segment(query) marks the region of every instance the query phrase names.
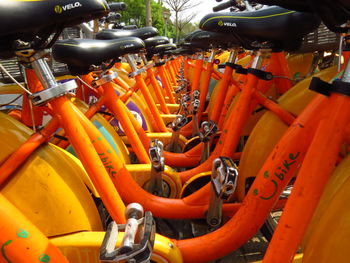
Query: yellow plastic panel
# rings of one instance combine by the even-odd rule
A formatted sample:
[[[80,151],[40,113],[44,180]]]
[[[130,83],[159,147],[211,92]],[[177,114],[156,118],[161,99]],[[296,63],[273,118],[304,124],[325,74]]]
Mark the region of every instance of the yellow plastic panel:
[[[100,247],[104,238],[105,232],[83,232],[50,239],[52,243],[58,247],[63,253],[71,263],[100,263],[99,259],[99,255]],[[182,263],[182,257],[180,251],[171,240],[165,237],[156,234],[154,247],[153,250],[153,254],[150,260],[160,263]],[[120,246],[121,241],[123,238],[124,233],[120,232],[119,231],[116,247]]]
[[[173,104],[167,103],[169,104],[166,104],[168,108],[171,113],[176,113],[178,110],[180,106],[180,104]]]
[[[216,55],[216,59],[218,59],[220,61],[219,64],[222,64],[226,62],[229,56],[230,52],[226,51],[221,54],[217,56]],[[214,66],[215,71],[216,69],[217,71],[218,66],[216,63]]]
[[[81,178],[85,172],[80,168],[82,167],[72,160],[72,156],[49,144],[45,144],[35,151],[7,182],[1,189],[1,193],[19,209],[47,236],[57,235],[84,230],[100,230],[101,226],[100,217],[90,194]],[[0,113],[0,134],[1,138],[7,138],[0,141],[0,159],[3,160],[14,151],[29,137],[31,131],[20,123],[5,114]]]
[[[291,54],[286,57],[290,72],[293,79],[296,79],[305,77],[309,72],[313,59],[313,53],[308,53],[304,54]]]
[[[165,167],[164,171],[162,175],[164,180],[169,188],[170,191],[169,198],[175,198],[179,197],[182,186],[181,180],[177,172],[168,166],[165,166]],[[129,171],[137,183],[142,187],[149,181],[150,177],[151,169],[151,165],[149,164],[128,164],[130,165],[126,165],[127,170]]]
[[[316,92],[308,90],[308,88],[311,81],[312,77],[309,77],[295,85],[293,88],[288,91],[282,96],[279,99],[279,104],[283,105],[284,108],[288,109],[291,113],[295,115],[299,115],[304,108],[311,100],[315,96]],[[337,75],[337,67],[332,67],[319,72],[313,76],[318,77],[325,81],[329,81]]]
[[[165,124],[169,123],[174,121],[178,115],[174,114],[161,114],[161,116]]]
[[[192,188],[194,183],[195,185],[197,180],[203,178],[207,177],[211,177],[211,172],[204,172],[195,175],[185,182],[182,189],[181,188],[180,197],[183,198],[184,193],[189,192],[194,192],[190,190],[188,192],[188,187]]]
[[[242,200],[245,195],[244,191],[246,178],[255,177],[257,173],[274,146],[279,140],[287,129],[287,125],[282,122],[277,116],[270,112],[266,112],[256,124],[245,146],[240,162],[239,169],[238,186],[235,195],[238,200]],[[308,89],[311,79],[311,77],[300,82],[282,96],[279,100],[279,105],[296,116],[297,117],[310,100],[314,97],[316,93],[309,90]],[[336,70],[334,67],[323,71],[315,75],[326,81],[331,80],[336,74]]]
[[[292,262],[293,263],[302,263],[303,261],[303,254],[297,254],[294,258]],[[262,263],[262,261],[257,261],[255,262],[251,262],[254,263]],[[314,263],[316,263],[315,261]]]
[[[118,76],[124,80],[129,86],[129,87],[133,87],[135,84],[136,83],[134,79],[129,77],[128,75],[130,71],[131,73],[131,69],[128,63],[123,63],[122,67],[123,67],[122,69],[118,69],[112,68],[114,70],[118,72]]]
[[[105,139],[109,140],[112,139],[114,144],[117,149],[117,153],[120,158],[125,162],[123,163],[130,163],[129,151],[120,137],[115,130],[106,119],[102,117],[103,116],[99,114],[95,114],[91,119],[92,123],[96,123],[96,122],[104,128],[110,137]],[[74,103],[80,110],[84,112],[88,110],[88,105],[87,105],[82,101],[78,99],[74,98],[71,99],[75,102]]]
[[[350,232],[350,211],[348,205],[350,201],[350,156],[347,156],[337,167],[333,173],[331,178],[327,185],[317,209],[304,239],[304,263],[311,263],[315,262],[319,263],[333,262],[340,263],[349,263]]]

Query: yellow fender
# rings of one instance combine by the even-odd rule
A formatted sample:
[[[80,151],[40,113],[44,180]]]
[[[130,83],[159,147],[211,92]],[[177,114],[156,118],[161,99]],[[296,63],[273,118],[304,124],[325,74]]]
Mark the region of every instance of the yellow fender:
[[[288,54],[286,57],[290,72],[293,79],[298,79],[303,78],[308,74],[311,67],[314,55],[313,53],[306,53],[304,54]]]
[[[298,255],[294,255],[296,256],[294,257],[292,262],[295,263],[302,263],[303,261],[303,254],[296,254]],[[262,261],[257,261],[255,262],[251,262],[254,263],[262,263]]]
[[[71,263],[99,263],[99,255],[100,247],[104,238],[105,232],[81,232],[63,236],[51,238],[50,241],[57,246]],[[183,263],[181,252],[169,238],[156,234],[153,252],[151,260],[158,263]],[[119,231],[116,247],[120,246],[124,233]]]
[[[328,183],[313,217],[303,241],[304,253],[304,258],[303,262],[307,263],[311,263],[315,262],[320,263],[326,262],[349,263],[350,228],[350,211],[347,205],[350,201],[350,194],[349,190],[350,186],[350,156],[348,155],[335,169]]]
[[[91,119],[91,121],[95,124],[105,137],[107,136],[110,138],[105,138],[110,142],[111,140],[115,147],[113,147],[116,151],[117,155],[125,162],[123,163],[130,163],[129,151],[120,137],[115,130],[104,117],[103,118],[101,114],[95,114]],[[82,112],[86,112],[88,109],[88,105],[86,104],[82,101],[74,97],[70,98],[72,99],[74,103]]]
[[[197,184],[200,183],[201,185],[201,181],[204,182],[208,180],[210,181],[211,175],[211,170],[210,172],[206,172],[200,173],[192,177],[187,181],[184,184],[181,190],[180,197],[181,198],[187,197],[184,195],[192,191],[188,188],[190,187],[191,188]]]
[[[174,121],[178,115],[176,114],[161,114],[161,116],[165,124],[170,123]],[[172,105],[174,105],[173,103]]]
[[[97,231],[102,229],[100,217],[90,193],[85,185],[83,178],[87,176],[85,172],[72,155],[51,144],[44,144],[36,150],[16,172],[6,182],[2,187],[1,193],[12,203],[47,236],[55,236],[85,230],[93,230]],[[0,135],[2,139],[0,142],[0,163],[3,161],[21,145],[32,133],[32,131],[6,114],[0,113]]]
[[[274,146],[279,140],[287,129],[287,125],[283,122],[271,112],[266,112],[257,123],[252,131],[243,151],[239,167],[239,174],[235,196],[239,201],[243,200],[245,193],[245,187],[246,179],[250,177],[255,177],[261,167]],[[304,108],[316,94],[308,89],[311,79],[311,77],[300,82],[282,96],[278,101],[280,106],[293,114],[297,117]],[[330,81],[337,73],[336,68],[334,67],[322,71],[315,75],[326,81]]]

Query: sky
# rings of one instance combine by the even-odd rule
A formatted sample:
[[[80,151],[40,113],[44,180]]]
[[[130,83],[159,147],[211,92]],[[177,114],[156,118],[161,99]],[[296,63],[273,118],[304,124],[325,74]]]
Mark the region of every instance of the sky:
[[[215,1],[217,0],[191,0],[191,2],[199,2],[201,3],[197,6],[191,9],[187,10],[183,12],[184,15],[189,14],[196,13],[196,15],[193,20],[193,23],[196,23],[200,21],[202,17],[204,17],[206,14],[214,12],[212,10],[212,8],[215,6],[219,4],[220,3]]]
[[[188,10],[190,14],[191,13],[193,12],[197,13],[196,17],[195,17],[193,22],[199,22],[203,16],[204,16],[209,13],[210,13],[214,12],[212,10],[213,7],[219,4],[219,2],[217,2],[214,0],[202,0],[199,6],[196,7],[192,10]]]

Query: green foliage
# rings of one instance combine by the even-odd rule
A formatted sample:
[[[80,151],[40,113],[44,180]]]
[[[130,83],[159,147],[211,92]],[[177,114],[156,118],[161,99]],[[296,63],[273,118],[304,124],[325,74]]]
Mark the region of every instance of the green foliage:
[[[134,24],[140,27],[145,26],[146,17],[145,4],[145,0],[123,0],[127,5],[127,9],[121,12],[122,18],[119,22],[123,22],[127,25]],[[152,12],[152,25],[158,29],[161,35],[166,35],[169,37],[175,37],[175,28],[172,22],[170,21],[167,22],[167,26],[164,17],[164,11],[166,9],[161,2],[152,0],[151,4]],[[108,0],[108,2],[113,2],[113,0]]]

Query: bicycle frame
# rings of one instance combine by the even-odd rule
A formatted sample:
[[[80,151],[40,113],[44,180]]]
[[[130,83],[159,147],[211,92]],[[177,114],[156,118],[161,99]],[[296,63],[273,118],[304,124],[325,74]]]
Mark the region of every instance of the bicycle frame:
[[[325,105],[325,99],[318,96],[308,108],[296,119],[280,142],[276,147],[260,171],[251,189],[242,204],[228,204],[223,207],[226,214],[234,215],[229,222],[218,230],[202,237],[174,242],[180,249],[186,262],[204,262],[221,256],[237,248],[254,234],[263,222],[268,212],[272,208],[280,193],[293,175],[306,152],[311,136],[315,131],[315,127],[320,118],[319,112]],[[202,217],[208,205],[208,197],[209,185],[189,197],[180,200],[168,199],[153,196],[143,191],[132,179],[130,175],[122,164],[118,163],[118,159],[113,154],[108,152],[108,147],[103,139],[98,139],[99,134],[95,132],[88,120],[64,97],[54,99],[51,103],[53,109],[57,110],[62,119],[55,118],[39,133],[35,134],[19,149],[24,149],[28,146],[36,147],[46,140],[45,136],[54,132],[58,127],[59,120],[69,123],[63,126],[68,134],[73,133],[72,142],[74,147],[79,149],[78,154],[89,160],[82,160],[84,164],[89,164],[90,159],[104,168],[97,154],[86,157],[84,149],[79,148],[87,145],[90,150],[94,148],[111,162],[106,168],[110,165],[116,170],[109,170],[109,174],[120,194],[126,202],[139,201],[148,210],[152,210],[156,216],[173,218],[175,214],[181,217]],[[16,153],[19,157],[29,153],[17,151],[2,165],[1,170],[5,166],[9,170],[16,169],[8,163],[16,158]],[[248,87],[256,87],[258,80],[255,76],[248,74]],[[89,173],[99,174],[102,170],[93,166]],[[247,89],[246,95],[242,91],[241,98],[248,95],[253,91]],[[280,168],[287,162],[288,167],[285,172]],[[74,137],[75,131],[79,131],[80,140]],[[101,183],[98,178],[92,178],[95,184]],[[111,189],[107,187],[109,194],[115,192]],[[304,140],[305,144],[298,143],[299,140]],[[101,187],[99,191],[103,192],[105,186]],[[71,114],[75,116],[73,120],[69,117]],[[113,218],[118,218],[116,214],[112,214]],[[201,254],[204,248],[206,255]],[[108,176],[103,178],[108,181]],[[257,219],[252,222],[251,218]]]
[[[323,117],[320,121],[297,177],[292,193],[288,199],[286,206],[265,256],[263,262],[291,262],[295,252],[304,234],[327,182],[336,164],[341,145],[345,138],[350,116],[350,96],[332,91],[327,104],[322,111]],[[350,64],[347,62],[342,81],[347,84],[347,88],[349,88],[350,76]],[[283,253],[280,252],[283,248]],[[284,239],[287,238],[288,242]]]
[[[38,132],[33,134],[28,140],[1,165],[0,170],[1,177],[0,183],[3,183],[12,173],[38,146],[47,141],[54,132],[62,125],[74,148],[101,197],[112,217],[118,222],[125,222],[123,211],[125,207],[119,195],[110,181],[106,167],[113,176],[115,173],[114,169],[120,168],[120,162],[114,162],[116,166],[110,166],[107,160],[116,156],[111,148],[91,122],[87,121],[83,123],[85,116],[74,114],[78,111],[66,97],[59,97],[52,100],[50,103],[55,115],[45,128]],[[40,60],[32,63],[34,67],[42,67],[52,79],[50,81],[55,81],[50,71],[45,67],[45,63]],[[41,83],[48,83],[42,79]]]
[[[185,182],[194,175],[202,172],[209,171],[211,168],[212,161],[219,156],[234,157],[235,150],[244,126],[250,115],[257,105],[257,101],[252,98],[256,97],[252,94],[258,94],[260,90],[265,92],[271,84],[265,81],[258,81],[258,78],[248,73],[247,85],[243,88],[237,103],[228,116],[226,121],[223,127],[223,131],[216,146],[214,151],[206,162],[205,162],[193,169],[186,171],[180,173],[182,181]],[[289,125],[294,118],[292,115],[280,108],[275,103],[264,101],[271,105],[275,105],[274,107],[269,107],[270,109],[274,109],[274,113],[283,112],[283,115],[278,116]],[[173,160],[176,156],[180,156],[180,154],[163,153],[166,159],[166,163],[171,166],[175,166],[177,164]],[[191,150],[193,152],[200,149],[202,145],[198,145]],[[277,65],[271,62],[271,67],[275,69]],[[286,81],[286,85],[291,85],[290,81]],[[276,54],[276,56],[280,56],[282,54]],[[255,57],[256,60],[262,58]],[[260,99],[261,103],[265,100]],[[172,154],[173,158],[169,158]],[[255,96],[260,98],[260,95]],[[267,69],[269,72],[269,65]]]
[[[0,195],[0,209],[1,221],[0,228],[1,232],[0,239],[1,249],[0,262],[38,262],[38,260],[42,262],[68,263],[68,260],[64,257],[59,249],[50,242],[46,236],[26,218],[24,217],[22,213],[1,194]]]

